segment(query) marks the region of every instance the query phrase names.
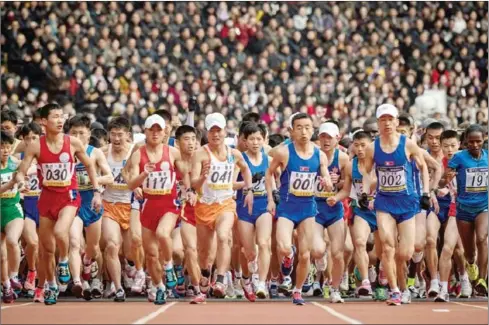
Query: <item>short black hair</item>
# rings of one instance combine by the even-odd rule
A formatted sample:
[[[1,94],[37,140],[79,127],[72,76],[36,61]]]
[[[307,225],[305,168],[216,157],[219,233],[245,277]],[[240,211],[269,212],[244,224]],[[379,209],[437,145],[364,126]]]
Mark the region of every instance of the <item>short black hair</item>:
[[[264,139],[265,139],[266,135],[266,128],[263,124],[259,124],[252,122],[247,122],[243,130],[243,135],[246,140],[251,134],[258,132],[260,132]]]
[[[313,140],[313,142],[318,140],[319,138],[319,130],[315,130],[312,135],[311,140],[312,142]]]
[[[108,134],[106,130],[104,129],[94,129],[92,130],[91,131],[91,136],[95,137],[96,138],[100,141],[101,140],[108,141]]]
[[[73,117],[67,122],[68,126],[68,129],[70,129],[74,127],[84,127],[88,129],[89,131],[91,128],[91,122],[90,118],[86,115],[78,114]]]
[[[362,130],[357,132],[353,135],[353,141],[357,140],[368,139],[370,142],[371,138],[370,134]]]
[[[34,134],[41,135],[42,133],[42,129],[40,125],[35,122],[31,122],[27,124],[24,124],[19,130],[19,131],[18,135],[23,137],[28,136],[30,132],[33,132]]]
[[[426,132],[428,130],[445,130],[445,126],[440,122],[432,122],[434,123],[430,123],[426,128]]]
[[[159,109],[154,112],[153,115],[155,114],[161,116],[167,123],[171,122],[172,118],[172,116],[170,112],[164,109]]]
[[[412,127],[414,126],[412,123],[412,118],[409,114],[405,113],[401,113],[398,118],[399,122],[399,126],[408,126]]]
[[[293,128],[295,121],[303,119],[309,119],[312,123],[312,117],[305,113],[299,113],[295,115],[292,120],[291,127]]]
[[[269,136],[268,140],[269,144],[269,146],[273,148],[277,146],[281,143],[285,141],[285,137],[282,135],[277,133]]]
[[[14,137],[2,130],[1,132],[0,130],[0,143],[3,144],[8,144],[12,145],[13,144],[15,140]]]
[[[62,108],[59,104],[55,103],[50,103],[45,105],[39,109],[41,118],[48,118],[49,115],[52,110],[62,110]]]
[[[125,117],[121,116],[119,116],[112,119],[111,120],[108,124],[107,126],[107,130],[110,132],[113,129],[123,129],[127,132],[129,132],[131,129],[131,123],[129,119]],[[93,129],[96,130],[98,129]]]
[[[252,122],[248,121],[242,121],[242,122],[239,127],[238,130],[238,137],[242,136],[243,134],[243,132],[246,126],[250,123]]]
[[[371,124],[375,124],[377,123],[377,119],[373,116],[368,118],[364,121],[363,126],[364,130],[366,128],[364,127]]]
[[[465,138],[467,138],[469,134],[474,133],[481,133],[483,137],[486,131],[481,125],[477,124],[472,124],[468,126],[465,132]]]
[[[90,145],[96,148],[100,148],[101,147],[100,142],[98,138],[92,135],[90,136],[89,145]]]
[[[346,137],[345,137],[341,139],[338,144],[343,147],[346,148],[347,148],[351,145],[352,141],[350,138]]]
[[[242,118],[242,122],[250,122],[259,123],[261,119],[259,114],[254,112],[249,112],[245,114],[244,114]]]
[[[194,127],[187,125],[182,125],[177,128],[175,132],[175,137],[178,141],[185,133],[192,133],[196,135],[196,131]]]
[[[444,131],[443,131],[440,137],[440,142],[442,142],[444,140],[454,138],[458,140],[460,139],[458,132],[454,130],[446,130]]]
[[[18,117],[15,111],[11,110],[3,110],[1,113],[1,121],[2,123],[7,121],[11,122],[15,125],[17,125],[18,121]]]

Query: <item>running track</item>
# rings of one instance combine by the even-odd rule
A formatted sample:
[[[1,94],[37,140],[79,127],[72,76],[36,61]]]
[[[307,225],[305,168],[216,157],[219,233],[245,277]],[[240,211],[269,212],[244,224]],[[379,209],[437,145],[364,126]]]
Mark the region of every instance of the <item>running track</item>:
[[[322,301],[309,301],[303,306],[295,306],[289,301],[236,302],[217,300],[213,300],[204,305],[189,305],[187,301],[178,300],[159,306],[141,300],[122,303],[116,303],[109,301],[74,302],[60,299],[55,307],[20,301],[10,305],[2,304],[1,310],[2,324],[87,324],[91,323],[102,324],[189,324],[193,323],[208,324],[368,324],[480,324],[488,324],[488,300],[459,300],[448,303],[418,302],[397,307],[390,307],[381,302],[370,302],[349,301],[344,304],[332,304]]]

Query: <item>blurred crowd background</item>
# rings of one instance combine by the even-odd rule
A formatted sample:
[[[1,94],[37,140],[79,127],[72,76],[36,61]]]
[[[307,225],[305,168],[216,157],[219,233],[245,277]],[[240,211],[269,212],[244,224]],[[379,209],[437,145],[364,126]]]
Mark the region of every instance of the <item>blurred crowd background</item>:
[[[130,118],[135,132],[140,131],[145,118],[156,109],[164,108],[172,113],[175,127],[186,122],[191,95],[197,97],[196,126],[203,129],[203,115],[218,111],[227,117],[229,134],[235,134],[242,116],[250,110],[259,113],[272,132],[286,134],[290,115],[299,111],[313,115],[317,127],[323,118],[340,120],[344,132],[361,125],[374,114],[376,106],[388,102],[413,115],[421,126],[426,117],[436,118],[456,129],[471,123],[488,124],[488,87],[488,2],[174,2],[1,2],[1,108],[16,110],[21,123],[31,120],[40,106],[54,99],[63,106],[66,114],[86,113],[105,126],[112,116],[124,115]]]

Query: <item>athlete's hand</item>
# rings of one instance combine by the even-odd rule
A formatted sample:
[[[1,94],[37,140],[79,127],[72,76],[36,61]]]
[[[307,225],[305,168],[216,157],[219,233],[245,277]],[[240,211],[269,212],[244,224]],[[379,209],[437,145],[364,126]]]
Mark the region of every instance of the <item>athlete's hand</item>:
[[[137,188],[133,191],[134,193],[134,198],[139,201],[139,200],[143,200],[143,192],[141,188],[139,187]]]
[[[16,183],[17,184],[18,190],[22,192],[28,191],[28,184],[26,181],[26,176],[22,177],[22,175],[16,174],[14,181],[12,184],[13,187]]]
[[[420,205],[421,209],[426,210],[428,210],[430,207],[430,197],[427,193],[423,193],[423,194],[420,199]]]
[[[249,214],[251,215],[253,211],[253,200],[254,198],[253,191],[248,191],[247,195],[245,196],[244,203],[244,207],[247,207],[248,209]]]
[[[144,167],[144,171],[149,174],[149,173],[153,172],[156,167],[154,163],[146,163]]]
[[[319,180],[319,181],[325,192],[331,192],[333,189],[333,183],[331,179],[332,178],[325,177],[321,177],[320,175]]]
[[[272,201],[268,201],[267,207],[267,211],[273,216],[275,215],[276,211],[276,204],[273,199]]]
[[[202,163],[201,178],[203,179],[207,179],[208,176],[210,171],[210,161],[205,161]]]
[[[446,196],[449,192],[449,191],[448,187],[443,187],[445,188],[438,189],[437,195],[438,197],[442,197]]]
[[[449,169],[446,173],[446,182],[449,183],[450,183],[457,174],[458,173],[454,170]]]
[[[330,173],[330,177],[331,181],[333,184],[337,184],[339,182],[340,176],[336,173]]]
[[[372,201],[369,201],[368,208],[369,210],[373,211],[374,209],[374,200],[370,200]]]
[[[337,204],[338,201],[337,200],[335,196],[331,196],[333,197],[328,197],[326,201],[329,206],[332,207]]]
[[[100,212],[102,206],[102,202],[100,193],[96,192],[94,192],[94,195],[91,203],[92,207],[92,211],[93,210],[98,213],[99,212]]]
[[[433,208],[434,211],[437,216],[440,210],[439,204],[436,196],[433,192],[430,198],[430,203]]]
[[[365,210],[369,209],[369,202],[367,193],[362,193],[359,199],[358,198],[358,203],[361,209]]]

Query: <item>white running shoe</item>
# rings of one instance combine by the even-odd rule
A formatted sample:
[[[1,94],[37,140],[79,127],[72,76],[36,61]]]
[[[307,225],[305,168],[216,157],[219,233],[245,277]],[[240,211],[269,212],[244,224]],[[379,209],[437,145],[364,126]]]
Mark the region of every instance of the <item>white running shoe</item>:
[[[428,296],[432,298],[437,297],[440,291],[440,287],[438,279],[432,279],[430,283],[430,288],[428,292]]]
[[[331,288],[330,295],[330,302],[333,303],[344,303],[344,300],[342,298],[340,293],[337,289]]]
[[[256,287],[256,296],[260,299],[266,299],[268,295],[268,291],[265,282],[259,281]]]
[[[368,275],[369,281],[370,283],[374,283],[375,282],[377,278],[377,274],[376,270],[374,266],[371,266],[368,270]]]
[[[342,277],[341,282],[339,286],[339,290],[342,291],[348,291],[349,289],[349,280],[348,275],[346,272]]]
[[[233,282],[233,286],[235,295],[236,298],[241,299],[244,297],[244,292],[241,283],[240,278],[235,278]]]
[[[472,292],[473,292],[471,284],[467,276],[466,278],[462,278],[460,282],[461,284],[461,290],[460,297],[463,298],[469,298],[472,296]]]
[[[146,275],[144,271],[143,270],[139,270],[136,274],[132,285],[131,288],[131,292],[141,294],[144,290],[146,279]]]
[[[405,289],[401,294],[401,304],[410,304],[411,302],[411,293],[409,289]]]
[[[449,293],[446,291],[442,289],[440,291],[434,300],[436,302],[449,302]]]

